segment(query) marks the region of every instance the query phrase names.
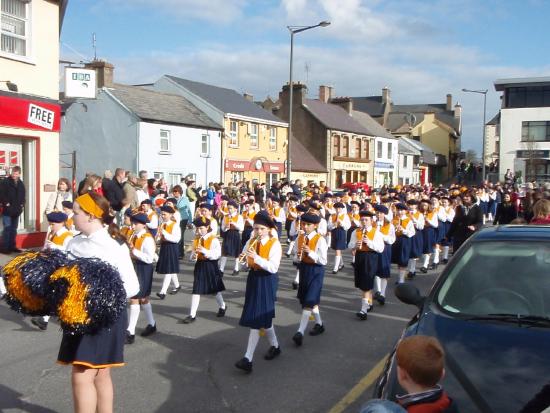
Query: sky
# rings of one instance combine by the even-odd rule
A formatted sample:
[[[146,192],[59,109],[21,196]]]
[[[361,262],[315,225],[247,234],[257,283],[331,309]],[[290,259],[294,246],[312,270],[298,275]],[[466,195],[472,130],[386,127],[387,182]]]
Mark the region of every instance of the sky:
[[[388,87],[395,104],[444,103],[448,93],[453,95],[453,105],[459,101],[463,109],[462,150],[475,149],[480,156],[483,128],[483,95],[462,92],[463,88],[478,90],[487,89],[487,122],[497,113],[500,106],[500,93],[495,92],[493,84],[495,79],[535,76],[550,76],[548,52],[550,1],[544,0],[159,0],[70,0],[61,33],[61,58],[77,63],[93,59],[92,32],[96,38],[96,57],[113,63],[115,82],[127,84],[148,83],[168,74],[252,94],[255,100],[264,100],[268,95],[276,99],[281,88],[289,79],[290,35],[287,26],[310,26],[326,20],[332,23],[327,27],[320,27],[294,35],[294,80],[307,84],[309,98],[317,98],[320,84],[332,86],[336,96],[380,96],[382,87]]]

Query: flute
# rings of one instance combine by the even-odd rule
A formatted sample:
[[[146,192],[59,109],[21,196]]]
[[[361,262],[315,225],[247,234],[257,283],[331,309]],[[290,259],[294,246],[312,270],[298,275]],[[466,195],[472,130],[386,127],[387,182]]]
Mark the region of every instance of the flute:
[[[196,235],[193,241],[193,244],[195,247],[192,252],[191,255],[190,260],[193,262],[197,262],[198,260],[199,253],[199,249],[201,246],[202,238],[200,235]]]
[[[302,261],[303,254],[304,250],[304,247],[307,246],[307,236],[305,233],[301,236],[303,237],[303,242],[302,242],[297,255],[297,259],[299,262]]]
[[[359,244],[356,249],[359,250],[361,250],[363,246],[363,243],[365,243],[365,238],[367,234],[366,229],[363,225],[361,228],[361,230],[362,236],[359,242]]]
[[[253,240],[253,241],[249,243],[249,246],[247,250],[239,255],[238,259],[240,264],[244,264],[246,261],[248,251],[255,248],[257,244],[260,240],[261,238],[260,236],[256,236]]]

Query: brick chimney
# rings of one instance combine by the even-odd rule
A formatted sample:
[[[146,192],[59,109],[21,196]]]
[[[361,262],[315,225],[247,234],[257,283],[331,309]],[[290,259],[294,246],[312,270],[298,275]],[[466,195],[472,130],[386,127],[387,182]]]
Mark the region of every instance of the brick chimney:
[[[253,102],[253,95],[247,93],[243,93],[243,97],[247,100],[251,102]]]
[[[462,123],[461,118],[462,112],[462,108],[459,102],[457,102],[454,107],[454,118],[458,120],[459,121],[458,126],[458,131],[461,135],[462,131]]]
[[[290,90],[288,82],[287,84],[283,85],[282,89],[279,93],[279,107],[275,114],[283,120],[288,121],[289,97],[289,92]],[[300,83],[293,83],[293,112],[304,103],[307,95],[307,85]]]
[[[97,88],[106,87],[113,87],[114,67],[111,63],[99,60],[95,60],[85,64],[85,69],[94,69],[96,72]]]
[[[325,103],[328,103],[332,98],[333,87],[322,85],[320,86],[319,87],[319,100]]]
[[[382,103],[385,104],[390,103],[391,101],[390,90],[386,85],[382,90]]]
[[[447,94],[446,97],[446,111],[452,111],[453,107],[452,106],[452,96],[451,94]]]
[[[330,100],[330,103],[337,105],[343,108],[350,115],[352,114],[353,108],[353,100],[349,97],[338,97]]]

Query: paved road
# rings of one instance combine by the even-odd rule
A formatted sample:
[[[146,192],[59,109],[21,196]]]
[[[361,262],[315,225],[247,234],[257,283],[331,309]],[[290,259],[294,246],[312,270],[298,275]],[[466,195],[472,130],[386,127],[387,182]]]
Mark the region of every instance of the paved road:
[[[265,336],[261,340],[254,357],[254,372],[247,376],[232,365],[244,355],[249,331],[237,325],[243,305],[246,274],[226,275],[224,279],[227,289],[224,295],[228,306],[226,318],[215,318],[216,303],[213,297],[202,297],[197,322],[190,325],[177,324],[177,320],[183,318],[189,311],[192,276],[191,264],[185,262],[179,277],[183,287],[181,292],[164,300],[153,299],[153,309],[157,317],[158,333],[146,339],[136,336],[136,342],[125,350],[126,367],[113,370],[117,412],[357,412],[361,404],[370,398],[373,389],[357,387],[350,395],[350,390],[368,374],[392,348],[406,322],[415,312],[414,308],[400,303],[393,294],[393,281],[389,287],[387,304],[383,307],[377,305],[366,322],[359,321],[354,314],[360,306],[359,293],[353,286],[352,270],[346,257],[346,268],[336,275],[327,272],[323,291],[321,311],[327,332],[317,337],[305,336],[304,345],[296,349],[291,339],[298,326],[301,310],[291,286],[295,268],[286,257],[282,263],[275,326],[282,350],[281,356],[273,361],[264,361],[263,356],[269,346]],[[0,408],[2,412],[71,412],[70,368],[55,364],[61,334],[58,325],[53,321],[46,332],[38,331],[28,319],[11,311],[3,301],[0,305]],[[416,278],[414,282],[424,292],[428,291],[436,276],[434,272]],[[138,335],[146,323],[143,313],[138,324]],[[157,276],[152,291],[159,291],[161,280]],[[331,254],[328,262],[334,262]]]

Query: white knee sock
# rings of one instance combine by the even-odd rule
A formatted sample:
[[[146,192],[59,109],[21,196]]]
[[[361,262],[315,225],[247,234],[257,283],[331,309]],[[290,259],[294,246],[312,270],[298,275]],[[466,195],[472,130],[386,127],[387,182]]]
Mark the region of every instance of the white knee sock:
[[[405,277],[406,269],[399,268],[398,271],[398,283],[404,283],[405,281]]]
[[[414,273],[416,272],[416,259],[409,259],[408,264],[408,271]]]
[[[127,329],[130,334],[133,335],[135,334],[135,330],[139,317],[140,309],[140,305],[138,304],[131,304],[130,307],[130,311],[128,328]]]
[[[50,318],[50,316],[43,316],[42,318],[44,322],[48,323]]]
[[[295,241],[290,241],[290,243],[287,250],[287,254],[291,254],[292,251],[294,247],[295,243]]]
[[[352,257],[352,263],[355,263],[355,254],[353,254]]]
[[[142,304],[140,308],[144,310],[147,320],[148,324],[152,326],[155,326],[156,324],[153,314],[152,310],[152,306],[151,303],[146,303],[148,304]]]
[[[380,290],[379,290],[381,295],[385,297],[386,293],[386,289],[387,285],[388,282],[386,278],[381,278],[380,281]]]
[[[448,259],[449,251],[449,246],[444,246],[443,249],[443,259],[446,260]]]
[[[222,272],[224,272],[225,266],[227,261],[227,257],[222,257],[220,258],[219,267]]]
[[[218,292],[215,297],[217,303],[219,308],[224,309],[226,308],[226,304],[225,303],[221,292]]]
[[[196,314],[199,306],[200,300],[200,295],[198,294],[192,294],[191,306],[190,313],[191,317],[196,317]]]
[[[422,266],[423,268],[427,268],[429,263],[430,257],[430,255],[428,254],[423,254],[423,261]]]
[[[381,288],[381,278],[377,276],[375,276],[375,290],[379,292],[380,292]]]
[[[434,264],[438,264],[439,263],[440,251],[440,250],[436,248],[434,251],[433,262]]]
[[[341,259],[341,256],[335,256],[334,272],[335,270],[336,272],[339,268]]]
[[[6,294],[7,292],[5,285],[4,280],[2,276],[0,276],[0,294]]]
[[[234,270],[238,272],[239,270],[239,259],[237,258],[235,258]]]
[[[296,283],[299,283],[299,270],[296,271],[296,276],[294,280]]]
[[[178,275],[176,274],[172,274],[171,278],[172,282],[173,283],[175,288],[178,288],[180,286],[178,278]]]
[[[258,329],[251,329],[249,335],[247,349],[245,356],[249,361],[252,361],[255,350],[258,343],[259,342],[260,334]]]
[[[362,304],[361,311],[365,313],[367,313],[369,307],[369,303],[367,298],[363,298],[362,300]]]
[[[162,294],[166,294],[166,293],[171,281],[172,274],[165,274],[162,286],[160,293]]]
[[[311,310],[303,309],[300,324],[298,330],[300,333],[304,334],[306,328],[311,314]]]
[[[269,328],[265,330],[268,340],[269,341],[271,346],[273,346],[277,348],[279,347],[279,345],[275,332],[273,324],[272,327]]]
[[[312,313],[314,316],[316,324],[323,325],[323,323],[320,315],[320,311],[318,307],[319,306],[317,306],[312,309]]]

